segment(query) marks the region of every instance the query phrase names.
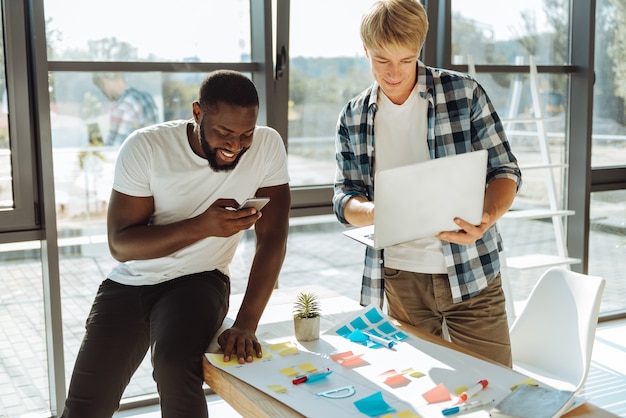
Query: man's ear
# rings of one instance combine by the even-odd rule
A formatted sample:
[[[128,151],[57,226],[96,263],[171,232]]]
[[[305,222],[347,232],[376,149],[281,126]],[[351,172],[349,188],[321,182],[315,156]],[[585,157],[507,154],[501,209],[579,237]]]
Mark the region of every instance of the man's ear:
[[[199,124],[201,111],[200,104],[196,101],[194,101],[192,105],[192,110],[195,122]]]

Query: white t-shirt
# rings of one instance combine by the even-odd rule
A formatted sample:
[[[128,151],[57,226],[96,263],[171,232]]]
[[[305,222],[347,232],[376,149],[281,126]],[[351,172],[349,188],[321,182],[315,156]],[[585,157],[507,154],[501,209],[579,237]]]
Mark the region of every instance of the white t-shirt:
[[[164,123],[136,131],[128,137],[121,147],[116,162],[113,189],[124,194],[140,197],[153,197],[155,207],[151,222],[156,225],[167,224],[196,216],[202,213],[218,198],[233,198],[240,202],[255,195],[258,188],[287,184],[289,180],[285,147],[279,134],[272,127],[256,126],[251,145],[239,162],[236,168],[228,172],[215,172],[208,165],[207,160],[195,154],[188,143],[187,126],[192,121],[180,120]],[[184,275],[217,269],[226,274],[243,231],[230,237],[208,237],[164,257],[146,260],[134,260],[118,264],[108,276],[111,280],[128,285],[147,285],[160,283]]]
[[[420,96],[417,83],[406,101],[399,105],[394,104],[379,88],[378,110],[376,114],[374,127],[375,131],[376,169],[392,168],[429,160],[430,156],[427,141],[427,120],[428,102]],[[441,241],[433,237],[418,240],[385,248],[384,257],[386,267],[421,273],[438,274],[447,272],[444,260]],[[410,193],[411,191],[400,190],[399,193]],[[423,220],[428,223],[428,218]]]

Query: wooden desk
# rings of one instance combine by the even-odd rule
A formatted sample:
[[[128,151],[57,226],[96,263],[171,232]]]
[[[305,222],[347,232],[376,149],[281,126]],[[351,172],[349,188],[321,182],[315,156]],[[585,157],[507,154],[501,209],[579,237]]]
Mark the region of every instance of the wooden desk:
[[[322,310],[321,333],[342,322],[352,314],[362,309],[358,302],[337,294],[327,288],[312,285],[301,288],[276,289],[260,321],[257,333],[259,341],[269,340],[293,336],[293,323],[291,319],[291,313],[296,295],[301,291],[316,292],[319,296]],[[265,417],[269,418],[288,417],[304,417],[300,413],[247,383],[212,365],[205,357],[203,361],[204,380],[213,390],[217,394],[228,403],[239,413],[245,417]],[[604,418],[615,418],[616,416],[590,404],[586,403],[567,414],[563,417]],[[397,327],[424,340],[449,347],[475,356],[477,355],[431,335],[422,332],[407,324],[396,322]],[[231,324],[237,314],[243,295],[232,295],[226,324]],[[211,344],[210,351],[216,351],[217,346],[215,341]],[[306,346],[306,342],[301,344]]]

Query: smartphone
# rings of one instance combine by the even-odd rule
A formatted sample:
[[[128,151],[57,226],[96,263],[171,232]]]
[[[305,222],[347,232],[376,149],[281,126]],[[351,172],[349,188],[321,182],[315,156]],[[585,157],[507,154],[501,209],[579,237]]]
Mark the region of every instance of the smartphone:
[[[270,201],[270,197],[255,197],[253,198],[249,198],[244,201],[238,208],[237,210],[239,210],[247,208],[257,208],[255,209],[260,210]]]

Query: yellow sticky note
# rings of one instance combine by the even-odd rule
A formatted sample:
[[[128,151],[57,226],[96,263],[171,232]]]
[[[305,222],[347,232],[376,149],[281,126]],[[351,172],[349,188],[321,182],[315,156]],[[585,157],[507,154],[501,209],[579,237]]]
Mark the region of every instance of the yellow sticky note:
[[[295,347],[289,347],[279,351],[279,355],[284,356],[297,354],[298,352],[298,351],[297,347],[293,346]]]
[[[419,371],[416,371],[412,368],[408,368],[403,370],[402,371],[403,374],[407,374],[412,377],[417,378],[419,378],[425,376],[425,374]]]
[[[271,384],[273,385],[268,385],[268,388],[273,391],[277,393],[286,393],[287,391],[287,389],[283,386],[279,384]]]
[[[419,418],[421,417],[413,412],[414,411],[409,410],[405,410],[403,411],[397,412],[396,415],[397,418]]]
[[[288,367],[280,370],[280,373],[288,377],[290,377],[297,376],[299,373],[299,371],[292,367]]]
[[[461,386],[454,389],[454,393],[457,395],[459,395],[466,391],[468,389],[467,386]]]
[[[308,373],[314,372],[318,370],[312,363],[308,362],[307,363],[303,363],[297,366],[300,368],[300,369]]]
[[[229,362],[224,361],[223,354],[211,354],[209,359],[211,363],[220,366],[225,367],[239,365],[238,359],[235,355],[231,355]],[[272,357],[272,354],[264,348],[262,346],[262,357],[260,358],[253,356],[253,362],[270,358]]]
[[[279,343],[272,344],[268,347],[273,351],[276,352],[280,355],[283,356],[297,354],[298,350],[297,346],[291,341],[286,341]]]
[[[537,382],[533,379],[529,377],[529,378],[526,379],[515,385],[510,388],[511,391],[514,391],[519,386],[523,384],[531,385],[534,386],[538,386]]]
[[[285,350],[285,349],[295,347],[295,344],[290,341],[285,341],[283,342],[271,344],[269,345],[269,349],[273,351],[278,352]]]

